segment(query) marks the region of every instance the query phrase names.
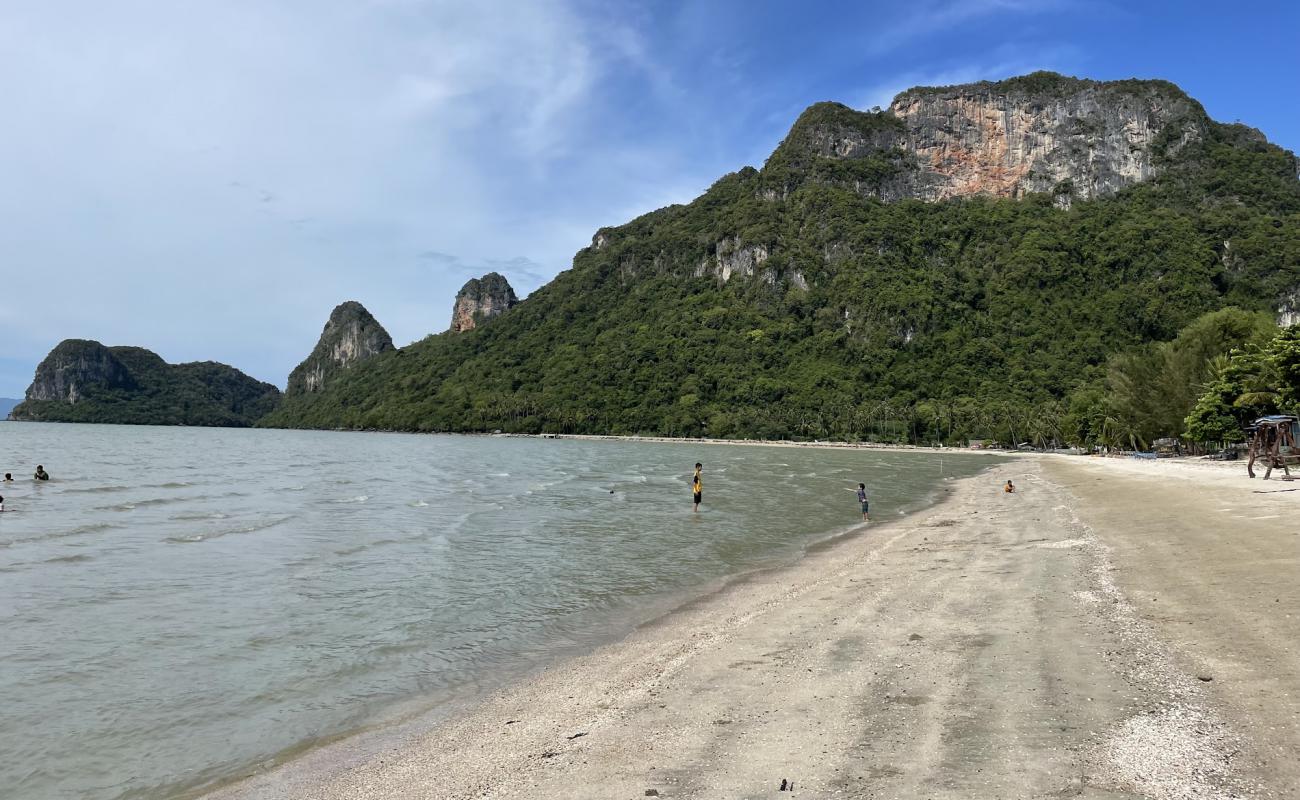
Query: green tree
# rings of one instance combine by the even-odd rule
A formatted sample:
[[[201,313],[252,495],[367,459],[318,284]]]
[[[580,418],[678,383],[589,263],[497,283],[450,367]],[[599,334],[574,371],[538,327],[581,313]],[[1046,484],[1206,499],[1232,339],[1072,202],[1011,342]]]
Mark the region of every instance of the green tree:
[[[1300,411],[1300,323],[1282,329],[1267,346],[1266,356],[1276,378],[1278,387],[1279,405],[1293,413]]]

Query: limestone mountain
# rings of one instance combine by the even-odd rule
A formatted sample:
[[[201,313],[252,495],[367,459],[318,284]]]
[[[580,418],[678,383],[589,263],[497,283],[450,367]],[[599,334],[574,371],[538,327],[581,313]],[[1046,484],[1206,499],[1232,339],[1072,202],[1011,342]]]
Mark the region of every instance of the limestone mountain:
[[[459,333],[468,331],[514,307],[519,301],[513,289],[505,277],[495,272],[489,272],[481,278],[470,279],[457,294],[454,302],[450,330]]]
[[[171,365],[149,350],[136,347],[107,347],[93,340],[69,339],[58,344],[38,366],[24,401],[14,408],[11,415],[17,420],[247,427],[275,408],[281,398],[278,388],[256,380],[230,366],[214,362],[195,362]]]
[[[1108,356],[1145,343],[1169,340],[1201,314],[1230,305],[1258,311],[1293,309],[1300,286],[1300,188],[1295,157],[1246,126],[1214,122],[1196,101],[1164,81],[1101,82],[1038,73],[1006,81],[904,91],[887,110],[865,112],[821,102],[804,111],[761,170],[748,167],[720,179],[700,197],[597,232],[568,269],[492,324],[458,335],[439,335],[369,360],[304,402],[282,407],[265,424],[424,430],[566,431],[731,436],[872,438],[990,436],[1019,442],[1026,425],[1057,426],[1074,395],[1101,380]]]
[[[896,97],[887,111],[863,113],[835,103],[817,103],[804,113],[768,163],[765,176],[785,191],[809,178],[849,184],[862,193],[889,201],[910,198],[937,200],[975,195],[1016,198],[1032,193],[1050,193],[1066,200],[1096,198],[1155,177],[1181,150],[1208,137],[1212,123],[1201,106],[1174,85],[1163,81],[1096,82],[1042,72],[1001,82],[907,90]]]
[[[288,379],[286,395],[293,396],[322,391],[333,377],[352,365],[394,349],[391,336],[360,302],[348,301],[337,306],[330,315],[312,353],[292,371]]]

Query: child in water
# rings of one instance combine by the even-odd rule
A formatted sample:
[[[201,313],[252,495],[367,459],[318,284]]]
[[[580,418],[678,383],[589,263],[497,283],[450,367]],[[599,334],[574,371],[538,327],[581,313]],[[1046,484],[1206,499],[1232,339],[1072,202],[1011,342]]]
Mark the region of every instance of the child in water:
[[[859,484],[857,491],[857,498],[860,505],[860,509],[863,517],[863,521],[869,521],[869,504],[864,482]]]
[[[1008,480],[1004,487],[1004,493],[1015,493],[1015,488],[1011,480]]]
[[[701,478],[702,464],[698,462],[695,465],[695,470],[692,482],[693,504],[693,512],[698,512],[702,497],[702,482]]]

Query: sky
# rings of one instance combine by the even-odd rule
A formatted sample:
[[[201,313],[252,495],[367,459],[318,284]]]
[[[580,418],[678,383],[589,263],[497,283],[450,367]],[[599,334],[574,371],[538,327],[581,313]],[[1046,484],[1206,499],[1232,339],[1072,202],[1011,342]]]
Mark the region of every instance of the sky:
[[[65,337],[147,347],[172,362],[216,359],[283,387],[288,372],[311,350],[332,307],[348,299],[362,301],[401,345],[448,328],[454,293],[470,278],[496,269],[523,295],[562,272],[597,230],[669,204],[688,202],[727,172],[762,163],[804,107],[825,99],[869,109],[912,85],[945,85],[1048,69],[1095,79],[1160,78],[1176,82],[1219,120],[1246,122],[1289,149],[1300,150],[1300,5],[1280,2],[1144,2],[1100,0],[924,0],[881,2],[492,0],[473,2],[407,0],[5,0],[0,12],[0,396],[21,397],[40,359]]]

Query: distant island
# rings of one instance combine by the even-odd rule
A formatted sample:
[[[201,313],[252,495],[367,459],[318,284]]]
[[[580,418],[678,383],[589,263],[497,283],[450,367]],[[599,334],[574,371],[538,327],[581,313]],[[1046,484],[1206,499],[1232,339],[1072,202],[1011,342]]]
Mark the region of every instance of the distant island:
[[[248,427],[275,408],[282,395],[277,387],[254,379],[232,367],[214,362],[199,362],[171,365],[149,350],[136,347],[107,347],[96,341],[72,339],[60,343],[40,364],[25,400],[12,410],[15,419],[34,421]]]
[[[1296,157],[1245,125],[1218,123],[1176,85],[1158,80],[1093,81],[1040,72],[1003,81],[906,90],[884,110],[859,111],[831,101],[809,106],[763,166],[725,175],[692,203],[663,208],[618,227],[601,228],[565,272],[521,301],[500,274],[472,280],[457,294],[450,329],[400,348],[359,302],[343,303],[331,315],[316,348],[289,378],[284,397],[227,366],[157,365],[136,348],[106,348],[125,369],[117,370],[96,350],[79,380],[59,388],[43,363],[19,418],[417,431],[648,434],[690,437],[961,442],[967,439],[1125,445],[1185,432],[1184,419],[1209,384],[1222,387],[1193,431],[1230,440],[1242,416],[1292,402],[1284,385],[1262,394],[1231,370],[1292,374],[1272,356],[1229,366],[1233,348],[1272,353],[1266,342],[1300,316],[1300,195]],[[1263,405],[1236,404],[1241,396],[1276,398]]]

